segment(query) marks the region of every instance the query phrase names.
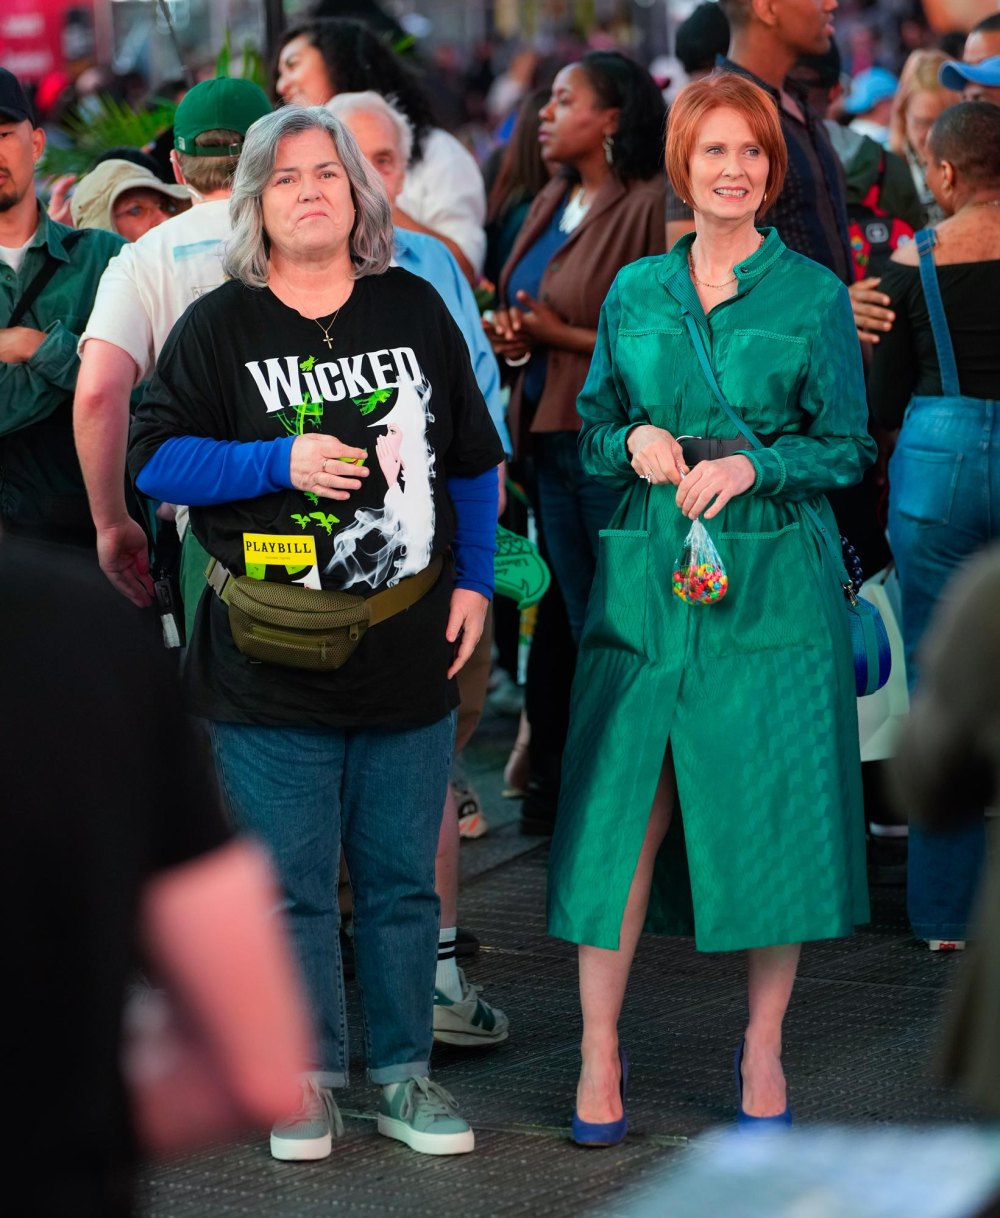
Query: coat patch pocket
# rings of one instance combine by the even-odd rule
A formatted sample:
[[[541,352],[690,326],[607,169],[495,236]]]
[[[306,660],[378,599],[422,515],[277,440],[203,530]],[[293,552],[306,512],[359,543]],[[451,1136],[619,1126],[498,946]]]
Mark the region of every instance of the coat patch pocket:
[[[585,649],[613,648],[639,655],[645,654],[645,638],[649,569],[649,552],[650,534],[648,530],[608,530],[600,531],[595,579],[591,593],[581,647]]]
[[[935,451],[910,447],[903,442],[894,452],[890,468],[891,499],[895,510],[904,516],[922,523],[932,525],[947,525],[950,520],[961,468],[962,453]]]
[[[703,610],[703,619],[700,623],[699,650],[703,656],[720,656],[800,647],[821,644],[826,634],[822,605],[822,582],[804,550],[804,539],[798,521],[773,530],[720,532],[716,542],[729,576],[729,588],[725,599]]]

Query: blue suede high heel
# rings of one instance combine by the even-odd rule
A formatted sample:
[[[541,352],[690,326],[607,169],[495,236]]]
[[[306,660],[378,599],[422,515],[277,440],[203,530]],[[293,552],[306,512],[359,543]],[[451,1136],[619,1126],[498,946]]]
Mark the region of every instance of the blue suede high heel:
[[[622,1116],[616,1121],[604,1123],[594,1123],[583,1121],[574,1110],[571,1135],[576,1144],[591,1147],[609,1147],[621,1143],[627,1134],[628,1124],[625,1106],[628,1076],[628,1060],[624,1052],[619,1050],[621,1069],[620,1092],[623,1110]]]
[[[737,1121],[737,1128],[744,1131],[789,1128],[792,1124],[792,1115],[790,1107],[786,1101],[786,1108],[782,1113],[763,1117],[750,1115],[743,1110],[743,1084],[741,1067],[746,1040],[741,1040],[735,1055],[735,1074],[738,1098]]]

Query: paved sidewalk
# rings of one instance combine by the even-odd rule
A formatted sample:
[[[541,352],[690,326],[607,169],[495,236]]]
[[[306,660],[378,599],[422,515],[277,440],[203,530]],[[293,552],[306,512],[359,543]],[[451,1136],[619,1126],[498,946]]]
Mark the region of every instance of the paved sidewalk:
[[[142,1188],[142,1218],[223,1218],[230,1215],[294,1218],[352,1215],[442,1218],[467,1214],[616,1218],[694,1134],[734,1119],[732,1058],[745,1015],[742,969],[738,956],[697,954],[686,940],[642,939],[622,1022],[622,1042],[630,1054],[629,1138],[613,1151],[582,1150],[568,1140],[580,1034],[574,948],[544,935],[545,840],[518,835],[515,804],[500,799],[500,773],[517,725],[509,718],[486,720],[468,754],[466,767],[482,798],[491,829],[487,837],[462,844],[463,887],[459,922],[480,934],[484,948],[466,972],[511,1019],[511,1039],[491,1051],[435,1050],[435,1077],[455,1094],[477,1133],[474,1154],[433,1159],[377,1136],[374,1123],[375,1089],[365,1084],[357,1050],[351,1054],[356,1085],[339,1096],[347,1132],[328,1160],[311,1164],[278,1163],[269,1157],[266,1136],[170,1162],[146,1173]],[[932,954],[908,937],[899,869],[884,867],[873,878],[874,924],[849,940],[807,946],[787,1023],[785,1060],[797,1122],[877,1123],[965,1121],[963,1105],[928,1079],[928,1068],[941,1005],[960,964],[959,957]]]

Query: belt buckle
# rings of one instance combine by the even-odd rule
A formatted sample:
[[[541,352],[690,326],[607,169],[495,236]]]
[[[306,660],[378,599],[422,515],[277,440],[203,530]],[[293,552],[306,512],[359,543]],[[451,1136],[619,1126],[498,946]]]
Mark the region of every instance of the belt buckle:
[[[685,441],[700,442],[704,440],[704,436],[694,435],[681,435],[674,437],[681,446],[686,462],[693,463],[697,463],[697,459],[693,454],[689,457],[688,453],[684,451]]]

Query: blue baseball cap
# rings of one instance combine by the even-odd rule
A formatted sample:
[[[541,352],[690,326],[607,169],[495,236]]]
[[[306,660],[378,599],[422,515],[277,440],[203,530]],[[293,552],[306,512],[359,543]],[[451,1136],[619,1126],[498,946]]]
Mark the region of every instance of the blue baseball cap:
[[[890,99],[894,96],[898,86],[898,78],[886,69],[877,66],[862,71],[852,80],[850,92],[842,105],[846,112],[853,115],[865,113],[882,101]]]
[[[989,87],[1000,87],[1000,55],[986,58],[977,63],[971,64],[953,61],[943,64],[940,69],[939,78],[942,85],[946,88],[960,93],[969,82]]]

